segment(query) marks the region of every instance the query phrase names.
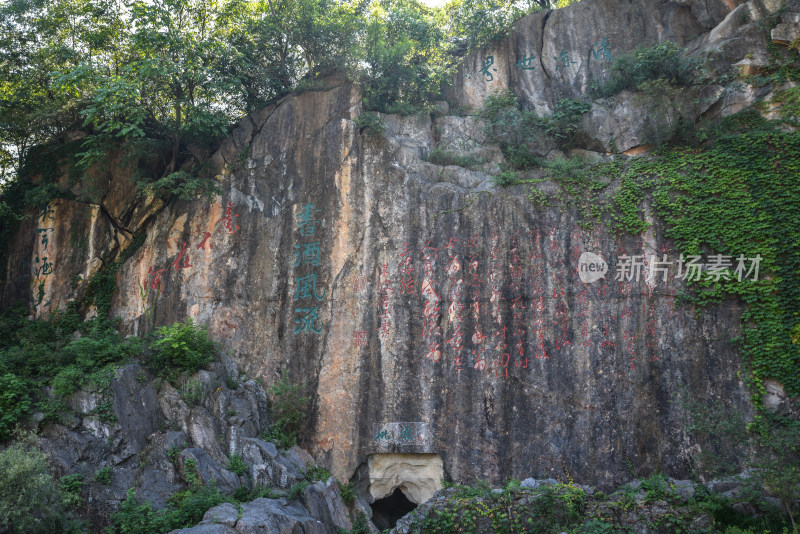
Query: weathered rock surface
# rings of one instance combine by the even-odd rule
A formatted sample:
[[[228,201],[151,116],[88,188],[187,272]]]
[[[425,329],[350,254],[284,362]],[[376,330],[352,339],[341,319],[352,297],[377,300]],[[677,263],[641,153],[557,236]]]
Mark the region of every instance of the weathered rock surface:
[[[253,483],[227,470],[228,455],[241,452],[241,443],[266,430],[268,423],[265,391],[255,380],[219,380],[227,372],[237,377],[236,367],[223,357],[223,363],[214,365],[211,371],[201,371],[192,379],[207,385],[199,404],[188,404],[174,387],[165,382],[157,393],[151,376],[137,363],[116,369],[116,376],[106,393],[80,391],[69,400],[73,414],[66,415],[64,422],[46,426],[39,438],[39,444],[50,458],[58,475],[78,473],[84,475],[83,496],[88,504],[87,515],[98,528],[105,525],[130,488],[134,488],[140,501],[150,501],[156,509],[163,508],[172,494],[186,488],[190,477],[198,477],[201,482],[207,484],[214,480],[221,492],[230,494],[243,484]],[[283,489],[300,480],[309,455],[301,450],[292,450],[281,456],[272,444],[266,444],[276,451],[272,460],[278,468],[291,471],[294,476],[281,485],[270,479],[266,485]],[[112,470],[109,484],[95,482],[95,474],[105,466]],[[187,460],[192,460],[194,467],[187,468]],[[166,430],[178,427],[184,430]]]
[[[699,314],[676,298],[685,287],[671,272],[668,282],[649,276],[646,264],[636,279],[614,280],[623,255],[678,259],[650,205],[644,213],[653,226],[641,236],[616,235],[604,224],[591,226],[575,206],[565,203],[538,210],[529,202],[525,186],[497,189],[491,179],[503,154],[487,144],[479,121],[472,117],[384,116],[387,135],[376,140],[360,133],[354,121],[361,112],[361,95],[350,83],[334,79],[326,89],[293,96],[244,119],[211,160],[220,168],[221,197],[213,203],[176,201],[164,205],[135,198],[128,177],[113,175],[94,207],[62,199],[44,208],[39,218],[23,223],[9,259],[2,304],[23,296],[39,314],[61,308],[85,288],[85,280],[101,266],[104,251],[117,252],[135,230],[148,232],[142,247],[116,272],[119,289],[111,309],[132,335],[188,317],[207,325],[240,370],[271,385],[285,368],[313,399],[301,438],[318,463],[346,481],[375,454],[440,454],[445,475],[456,480],[549,477],[568,472],[576,479],[605,487],[625,480],[629,459],[637,471],[661,470],[682,479],[698,446],[682,426],[683,409],[672,401],[681,388],[702,399],[719,398],[746,414],[750,408],[739,356],[729,340],[737,336],[741,305],[726,301]],[[453,105],[477,107],[493,90],[510,87],[525,105],[545,114],[561,99],[583,97],[590,79],[606,73],[614,56],[642,44],[671,39],[701,52],[721,46],[720,69],[744,58],[759,10],[725,19],[742,2],[709,0],[692,2],[595,0],[521,19],[508,37],[466,59],[450,94]],[[305,468],[256,437],[268,425],[264,391],[251,379],[229,390],[227,364],[197,376],[206,389],[204,401],[191,406],[178,389],[165,386],[154,405],[153,393],[125,378],[125,396],[113,405],[137,433],[84,415],[73,425],[52,427],[41,439],[60,464],[88,471],[92,462],[112,450],[123,480],[110,491],[118,501],[125,485],[141,475],[137,460],[148,447],[165,469],[153,492],[163,496],[181,480],[165,456],[168,443],[185,439],[232,489],[238,484],[224,472],[226,455],[240,453],[251,463],[253,481],[287,488]],[[624,93],[594,106],[584,121],[592,152],[646,144],[647,124],[637,95]],[[711,86],[698,90],[699,103],[677,112],[690,118],[739,110],[757,93],[735,96]],[[487,160],[472,169],[435,165],[423,159],[436,146]],[[602,257],[609,273],[592,283],[581,282],[579,270],[584,251]],[[36,231],[52,228],[46,251]],[[87,237],[84,245],[69,244],[73,230]],[[543,156],[559,147],[541,146]]]
[[[303,479],[303,470],[307,469],[306,463],[295,462],[288,457],[281,455],[274,444],[259,439],[249,438],[244,438],[241,442],[239,451],[243,458],[251,467],[251,477],[255,484],[267,487],[277,487],[283,489],[288,489],[297,482]]]
[[[521,529],[528,525],[542,526],[559,516],[562,525],[576,520],[563,512],[562,503],[568,502],[566,488],[555,489],[559,483],[552,479],[544,480],[526,479],[520,488],[513,490],[494,490],[488,495],[465,498],[456,487],[439,491],[429,500],[399,520],[391,532],[395,534],[411,534],[428,532],[436,528],[439,514],[451,517],[458,527],[467,528],[474,532],[490,533],[507,531],[511,523]],[[691,495],[687,495],[686,488],[690,487],[693,495],[694,487],[691,483],[672,486],[676,481],[670,480],[670,485],[664,485],[658,495],[647,495],[643,489],[632,494],[642,483],[637,480],[627,484],[627,489],[599,499],[592,498],[592,487],[581,488],[586,493],[581,498],[581,511],[579,523],[583,523],[588,531],[595,528],[611,532],[632,532],[638,534],[668,533],[684,530],[691,532],[718,532],[711,514],[690,506]],[[555,491],[558,497],[544,506],[538,504],[547,491]],[[462,520],[470,510],[477,511],[474,523]],[[493,520],[494,514],[509,520]],[[574,494],[576,487],[572,486],[570,490]]]
[[[314,534],[323,534],[336,533],[335,529],[327,529],[324,524],[310,516],[306,510],[297,502],[287,503],[285,499],[276,500],[263,498],[242,504],[240,513],[233,505],[226,503],[211,509],[206,513],[202,522],[197,526],[190,528],[172,531],[172,534],[226,534],[230,533],[251,534],[293,533]]]
[[[349,511],[342,501],[339,487],[335,478],[331,477],[327,482],[319,481],[308,486],[303,492],[302,501],[311,516],[326,526],[326,529],[335,534],[339,528],[349,531],[353,528]]]
[[[671,41],[691,48],[709,35],[719,39],[721,34],[728,35],[732,29],[714,31],[717,25],[723,23],[727,29],[732,22],[724,22],[734,8],[743,3],[739,0],[681,1],[657,0],[649,3],[630,0],[597,0],[577,3],[564,9],[536,13],[518,21],[507,37],[494,41],[491,45],[468,56],[459,69],[449,96],[457,106],[479,108],[487,95],[500,90],[510,89],[532,109],[545,114],[552,112],[556,103],[563,98],[584,98],[591,79],[603,79],[616,56],[639,46]]]
[[[386,117],[394,134],[379,142],[358,135],[352,119],[360,110],[359,94],[347,84],[283,101],[253,131],[248,160],[222,182],[224,197],[214,204],[176,202],[162,209],[141,249],[120,269],[114,311],[133,334],[188,316],[208,325],[243,370],[270,383],[284,365],[296,382],[304,381],[315,402],[304,437],[316,459],[345,481],[374,453],[440,453],[448,477],[499,480],[519,474],[556,475],[565,467],[577,478],[594,483],[612,483],[626,472],[625,457],[644,470],[660,465],[675,476],[684,474],[689,446],[681,429],[681,409],[671,402],[679,384],[703,396],[715,392],[746,411],[749,396],[736,374],[741,369],[729,340],[736,335],[740,308],[727,303],[696,317],[694,311],[675,302],[681,282],[613,281],[618,255],[666,253],[670,245],[658,221],[644,237],[614,237],[607,228],[582,229],[580,213],[566,205],[537,212],[520,189],[497,190],[486,171],[432,165],[420,159],[434,144],[435,123],[426,117]],[[255,440],[256,434],[239,410],[265,421],[258,399],[245,387],[227,392],[222,371],[199,375],[208,392],[205,402],[190,409],[177,390],[166,386],[158,400],[165,417],[218,462],[235,450],[247,455],[257,480],[285,487],[298,476]],[[578,280],[578,257],[587,249],[607,258],[610,274],[590,286]],[[470,131],[473,119],[447,118],[448,129]]]
[[[83,475],[83,496],[87,504],[85,515],[97,530],[108,525],[112,514],[126,497],[128,488],[135,488],[138,501],[151,501],[155,509],[165,508],[169,497],[193,484],[215,485],[221,493],[231,495],[241,486],[270,488],[284,492],[305,479],[305,472],[317,464],[305,450],[295,446],[281,454],[273,444],[254,437],[267,429],[266,393],[255,380],[219,379],[224,376],[239,377],[237,367],[223,356],[223,361],[187,379],[208,385],[201,398],[190,404],[170,383],[163,382],[158,392],[146,371],[138,363],[118,368],[107,394],[79,391],[70,401],[75,413],[70,416],[68,424],[49,424],[39,437],[39,444],[51,459],[57,475],[78,473]],[[181,531],[216,533],[224,532],[255,533],[284,531],[335,534],[338,528],[352,529],[350,509],[343,503],[337,480],[308,484],[298,501],[260,499],[243,505],[241,521],[233,504],[222,504],[205,515],[206,522],[195,528]],[[228,469],[228,455],[240,454],[251,471],[240,477]],[[110,483],[99,483],[94,475],[104,466],[111,469]],[[113,412],[102,419],[89,413],[108,404]],[[168,427],[184,430],[164,430]]]

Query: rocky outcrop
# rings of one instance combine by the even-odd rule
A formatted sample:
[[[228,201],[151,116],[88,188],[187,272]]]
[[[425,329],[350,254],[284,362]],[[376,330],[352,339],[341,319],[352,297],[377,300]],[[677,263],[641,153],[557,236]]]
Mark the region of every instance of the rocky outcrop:
[[[227,503],[211,509],[205,514],[204,519],[198,526],[190,528],[173,531],[173,534],[227,534],[231,533],[250,534],[269,534],[279,532],[298,532],[306,534],[327,534],[334,531],[327,530],[324,524],[308,515],[307,511],[297,502],[289,503],[284,499],[280,500],[266,499],[262,498],[243,504],[239,512],[235,506]]]
[[[488,94],[501,90],[510,89],[531,108],[542,114],[552,113],[556,103],[563,98],[584,99],[591,80],[603,79],[616,57],[639,46],[669,41],[691,48],[701,41],[740,4],[740,0],[681,1],[659,0],[651,2],[640,2],[632,0],[598,0],[574,4],[564,9],[536,13],[517,22],[507,37],[500,39],[467,57],[456,74],[450,96],[458,105],[479,108]],[[751,48],[761,48],[761,43],[755,42]]]
[[[534,527],[540,529],[548,525],[561,530],[573,529],[650,534],[682,531],[693,532],[723,532],[726,528],[714,520],[709,510],[727,504],[732,512],[750,516],[762,516],[780,509],[781,502],[760,492],[746,472],[736,477],[712,481],[705,485],[689,481],[657,476],[646,480],[634,479],[607,496],[591,487],[560,483],[554,479],[525,479],[519,486],[493,490],[457,487],[438,491],[433,497],[399,520],[391,534],[408,534],[434,531],[442,524],[452,529],[490,533]]]
[[[651,2],[600,0],[575,4],[564,9],[541,12],[521,19],[507,36],[472,54],[460,65],[447,96],[458,108],[479,109],[490,94],[511,90],[524,106],[542,115],[551,115],[561,99],[586,100],[592,82],[604,80],[617,57],[636,48],[669,41],[677,43],[687,49],[687,59],[701,62],[709,78],[706,86],[693,88],[688,94],[673,95],[660,91],[651,94],[625,92],[592,103],[592,109],[582,122],[585,148],[601,152],[626,152],[638,147],[651,148],[660,131],[666,131],[679,120],[692,124],[702,118],[713,118],[734,113],[760,99],[770,101],[769,89],[757,97],[746,84],[728,83],[738,74],[757,74],[770,64],[770,54],[765,50],[764,19],[772,14],[778,17],[771,34],[774,43],[785,46],[797,38],[800,6],[797,2],[722,0],[704,2],[662,0]],[[714,106],[722,100],[739,102],[733,110],[729,104]],[[720,79],[729,81],[724,86],[717,84]]]
[[[82,495],[87,505],[84,513],[96,529],[101,529],[127,495],[127,490],[133,487],[140,502],[149,501],[156,509],[163,508],[173,494],[195,484],[214,485],[222,494],[231,495],[242,486],[250,489],[261,487],[285,493],[304,479],[306,471],[316,465],[312,457],[298,446],[282,453],[274,445],[256,437],[268,428],[265,391],[257,382],[239,375],[235,365],[223,357],[223,362],[184,380],[205,386],[200,395],[190,396],[163,381],[158,391],[152,377],[137,363],[118,368],[107,392],[80,391],[70,399],[73,412],[64,415],[64,422],[47,425],[39,437],[39,444],[50,458],[57,474],[83,475]],[[349,508],[343,503],[335,478],[328,481],[309,484],[301,496],[302,502],[258,500],[241,505],[249,514],[243,514],[237,532],[267,532],[274,525],[299,524],[309,532],[335,533],[338,527],[351,528]],[[229,457],[240,455],[249,470],[241,476],[229,470]],[[110,471],[106,481],[96,475],[102,468]],[[228,509],[223,504],[214,514]]]

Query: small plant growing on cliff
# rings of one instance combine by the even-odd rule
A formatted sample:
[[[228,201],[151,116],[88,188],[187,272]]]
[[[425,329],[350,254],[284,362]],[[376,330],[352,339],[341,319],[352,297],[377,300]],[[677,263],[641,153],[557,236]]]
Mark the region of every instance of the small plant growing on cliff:
[[[299,498],[303,493],[310,483],[306,480],[303,480],[296,483],[291,487],[287,493],[287,500],[293,501]]]
[[[244,476],[248,471],[249,467],[240,454],[234,454],[230,456],[229,455],[228,470],[234,473],[238,476]]]
[[[443,166],[454,165],[466,168],[470,168],[481,165],[486,162],[478,158],[471,156],[462,156],[450,151],[445,150],[440,147],[435,147],[428,155],[426,161],[435,165],[439,165]]]
[[[26,387],[24,382],[14,374],[10,373],[0,375],[0,442],[10,437],[11,432],[18,422],[25,418],[30,408],[30,403],[28,395],[25,391]]]
[[[355,124],[359,129],[359,133],[364,134],[373,139],[380,137],[385,135],[386,125],[380,116],[375,113],[366,112],[359,115],[355,120]]]
[[[495,184],[504,187],[511,186],[520,183],[516,171],[508,170],[509,171],[504,171],[493,177],[492,179]]]
[[[156,341],[150,345],[152,353],[149,363],[155,372],[173,382],[181,372],[187,372],[194,373],[213,360],[215,349],[215,343],[209,338],[207,326],[196,326],[190,317],[185,323],[177,323],[159,328],[156,333]]]
[[[368,524],[366,516],[362,513],[360,511],[353,521],[353,529],[350,531],[345,530],[347,529],[339,528],[337,531],[338,534],[369,534],[371,531]],[[388,530],[383,531],[387,532]]]
[[[325,482],[332,476],[331,472],[325,468],[313,466],[309,464],[305,473],[305,478],[312,482],[320,481]]]
[[[207,393],[207,388],[205,384],[199,380],[189,380],[184,386],[181,392],[182,398],[189,404],[193,404],[197,405],[201,404]]]
[[[95,481],[100,484],[106,485],[110,484],[112,477],[112,471],[111,466],[106,466],[99,470],[95,474]]]
[[[196,486],[173,494],[168,500],[168,507],[155,511],[151,503],[147,501],[142,504],[138,504],[134,488],[129,489],[126,498],[121,504],[117,512],[111,517],[116,529],[112,532],[120,532],[128,534],[145,534],[167,532],[185,527],[191,527],[198,523],[209,509],[219,504],[225,500],[216,487],[216,483],[212,480],[207,486]]]
[[[178,455],[180,452],[181,448],[177,446],[173,445],[168,449],[167,453],[167,457],[172,464],[176,465],[178,457]]]
[[[352,482],[349,482],[345,484],[340,484],[340,493],[343,501],[346,505],[350,505],[354,503],[356,497],[354,488]]]
[[[287,370],[284,369],[278,381],[271,386],[269,391],[270,397],[270,410],[272,422],[269,431],[265,436],[266,440],[271,441],[282,448],[287,449],[297,444],[297,434],[300,422],[304,414],[305,407],[310,399],[301,394],[302,386],[289,383]]]
[[[81,503],[81,494],[83,486],[83,482],[84,476],[79,473],[74,473],[60,478],[60,486],[63,493],[64,502],[70,507],[75,507]]]
[[[676,43],[667,41],[651,46],[641,46],[626,54],[622,54],[615,58],[610,69],[608,77],[604,81],[593,80],[590,84],[590,93],[597,97],[610,97],[626,89],[634,89],[649,80],[663,79],[672,85],[690,86],[697,81],[698,75],[699,60],[685,57],[682,47]]]

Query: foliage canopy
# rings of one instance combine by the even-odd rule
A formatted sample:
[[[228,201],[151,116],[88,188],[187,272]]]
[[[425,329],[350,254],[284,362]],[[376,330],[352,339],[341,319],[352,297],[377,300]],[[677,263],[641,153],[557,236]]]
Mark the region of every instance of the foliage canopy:
[[[191,178],[198,173],[197,162],[238,117],[292,91],[299,83],[338,71],[363,85],[368,110],[411,113],[439,95],[448,71],[461,56],[507,31],[515,20],[532,11],[570,2],[543,0],[452,0],[442,8],[430,8],[415,0],[11,0],[0,7],[0,153],[0,177],[9,180],[23,169],[33,147],[48,144],[62,145],[79,138],[76,163],[79,171],[107,157],[115,146],[137,154],[158,154],[158,161],[139,178],[155,192],[189,185],[189,191],[209,191]]]

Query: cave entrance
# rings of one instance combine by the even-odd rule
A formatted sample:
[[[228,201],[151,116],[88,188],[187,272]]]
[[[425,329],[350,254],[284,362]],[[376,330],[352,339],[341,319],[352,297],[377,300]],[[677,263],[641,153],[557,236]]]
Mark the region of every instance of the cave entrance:
[[[394,528],[398,520],[415,509],[417,505],[409,500],[399,486],[391,494],[386,497],[376,500],[370,505],[373,512],[372,520],[376,527],[381,531]]]
[[[395,527],[398,520],[432,497],[435,492],[441,488],[441,481],[444,476],[442,459],[438,453],[387,453],[369,455],[367,465],[366,493],[373,513],[373,522],[377,528],[381,530]]]

